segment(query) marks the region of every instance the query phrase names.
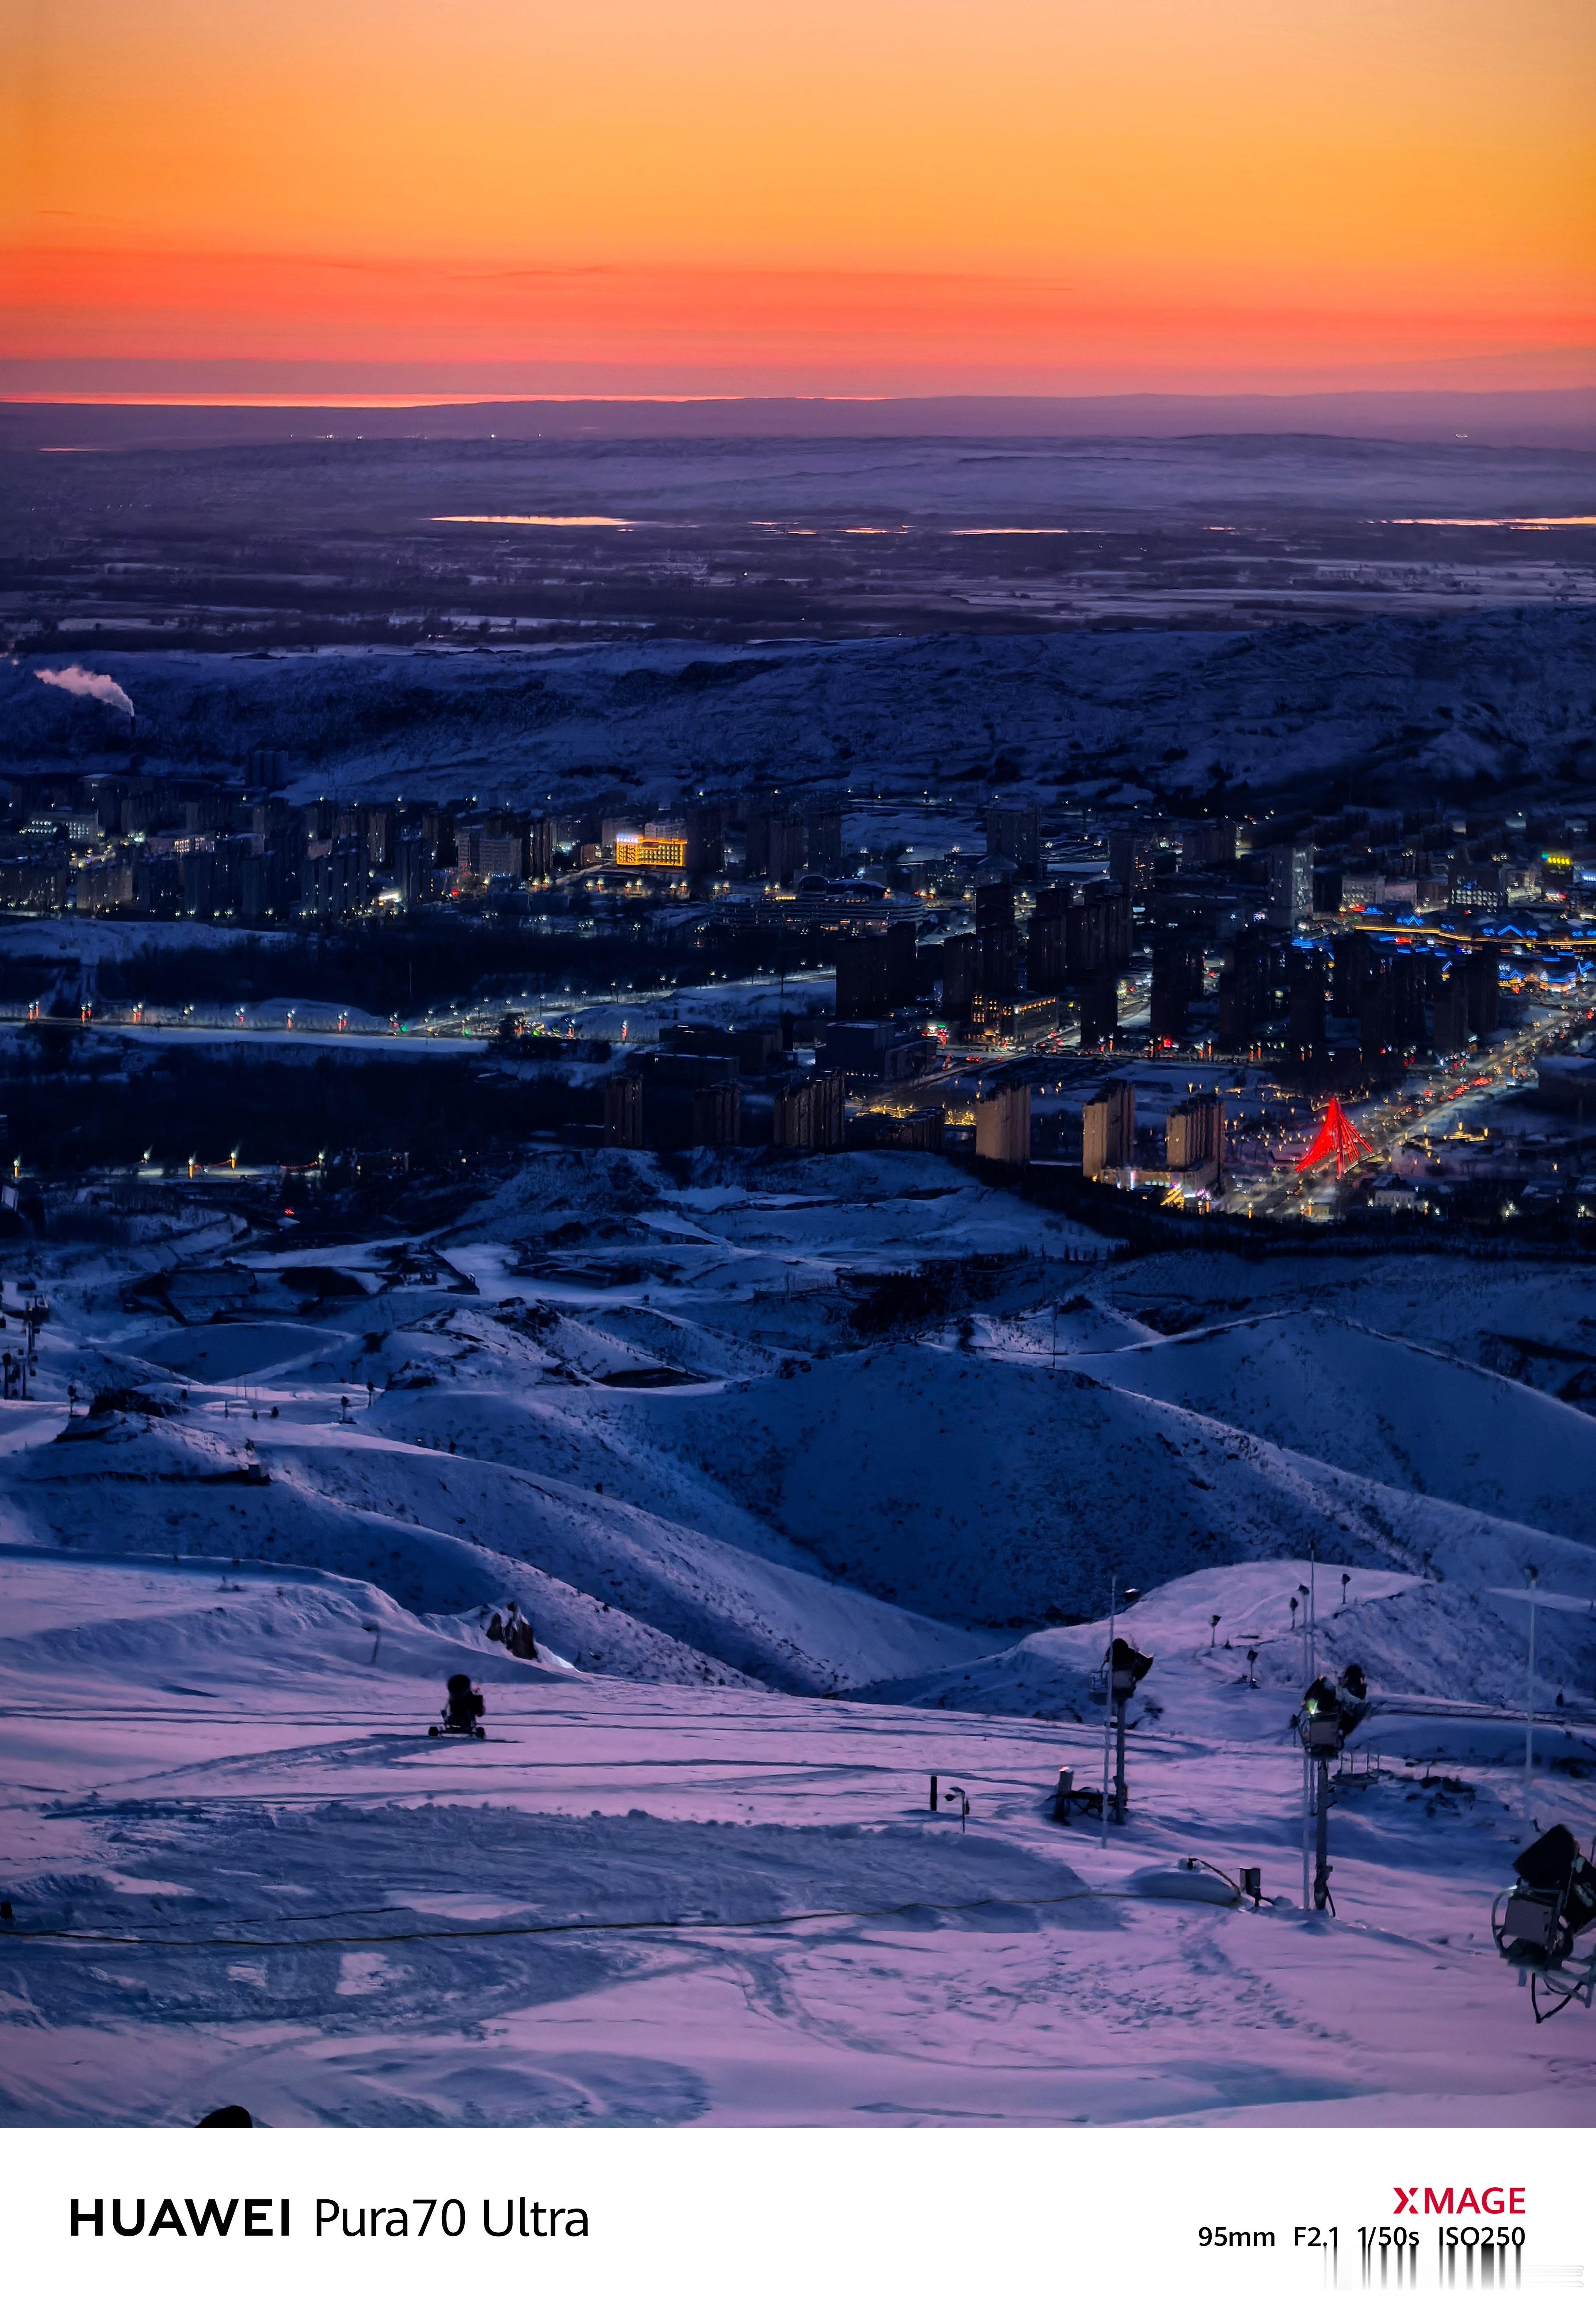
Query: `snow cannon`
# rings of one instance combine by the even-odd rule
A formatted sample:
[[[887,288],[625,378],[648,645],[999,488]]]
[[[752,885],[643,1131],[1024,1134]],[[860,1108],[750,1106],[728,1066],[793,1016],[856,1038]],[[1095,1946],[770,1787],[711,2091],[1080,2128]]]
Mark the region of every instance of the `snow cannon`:
[[[1577,1963],[1572,1960],[1576,1937],[1596,1924],[1596,1866],[1583,1856],[1572,1833],[1559,1823],[1549,1829],[1514,1859],[1515,1886],[1498,1894],[1492,1909],[1492,1934],[1501,1956],[1519,1969],[1521,1982],[1529,1981],[1536,2022],[1543,2021],[1577,1997],[1589,2008],[1596,1990],[1596,1948]],[[1543,2008],[1538,1995],[1542,1983],[1556,1999]]]
[[[1100,1680],[1101,1688],[1112,1709],[1115,1748],[1115,1769],[1112,1804],[1113,1821],[1123,1826],[1129,1816],[1125,1772],[1126,1703],[1153,1665],[1153,1657],[1121,1637],[1116,1637],[1105,1656]]]
[[[1348,1735],[1365,1717],[1370,1710],[1368,1682],[1361,1665],[1350,1662],[1340,1672],[1336,1682],[1336,1694],[1344,1735]]]
[[[1350,1723],[1345,1719],[1338,1689],[1323,1676],[1314,1680],[1305,1693],[1298,1720],[1298,1732],[1305,1751],[1315,1759],[1330,1759],[1339,1755]]]
[[[449,1677],[446,1684],[448,1699],[442,1710],[441,1722],[429,1725],[429,1737],[453,1734],[484,1739],[487,1734],[481,1724],[481,1716],[485,1711],[485,1702],[480,1691],[475,1688],[467,1674],[456,1673]]]
[[[1310,1683],[1294,1723],[1304,1752],[1303,1808],[1304,1890],[1306,1893],[1307,1823],[1311,1813],[1315,1822],[1315,1858],[1311,1895],[1315,1911],[1335,1913],[1329,1885],[1331,1871],[1328,1845],[1329,1814],[1335,1797],[1329,1766],[1339,1758],[1347,1735],[1367,1712],[1367,1682],[1360,1666],[1349,1665],[1334,1684],[1323,1675]]]
[[[1151,1654],[1142,1652],[1124,1637],[1116,1637],[1105,1661],[1105,1668],[1110,1694],[1116,1701],[1128,1697],[1150,1670],[1155,1660]]]

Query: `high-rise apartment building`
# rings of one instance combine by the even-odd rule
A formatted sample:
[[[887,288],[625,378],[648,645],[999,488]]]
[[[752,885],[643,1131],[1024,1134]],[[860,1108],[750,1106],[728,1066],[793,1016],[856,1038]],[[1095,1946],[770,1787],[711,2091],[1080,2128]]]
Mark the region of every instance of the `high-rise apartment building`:
[[[1108,1170],[1130,1164],[1133,1152],[1135,1128],[1134,1085],[1128,1082],[1110,1081],[1088,1100],[1082,1110],[1082,1175],[1091,1181]]]
[[[1040,824],[1037,808],[995,805],[988,807],[985,821],[986,855],[1006,859],[1016,867],[1021,878],[1029,880],[1039,877],[1040,869]]]
[[[1310,844],[1279,844],[1269,851],[1269,913],[1271,925],[1290,931],[1310,923],[1313,911],[1313,846]]]

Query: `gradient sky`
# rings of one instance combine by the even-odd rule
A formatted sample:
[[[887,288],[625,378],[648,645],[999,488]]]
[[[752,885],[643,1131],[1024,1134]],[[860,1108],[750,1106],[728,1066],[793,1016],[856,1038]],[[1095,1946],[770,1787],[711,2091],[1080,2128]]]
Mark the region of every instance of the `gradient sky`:
[[[1339,384],[1526,387],[1596,382],[1596,9],[1586,0],[12,0],[0,115],[4,233],[0,390],[1070,392],[1323,388]]]

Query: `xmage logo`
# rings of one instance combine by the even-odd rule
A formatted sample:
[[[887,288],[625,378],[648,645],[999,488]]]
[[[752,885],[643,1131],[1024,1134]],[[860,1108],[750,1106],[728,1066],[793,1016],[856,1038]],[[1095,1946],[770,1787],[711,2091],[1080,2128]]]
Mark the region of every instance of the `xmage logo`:
[[[1421,2201],[1419,2187],[1396,2186],[1396,2215],[1458,2216],[1471,2213],[1486,2216],[1507,2215],[1518,2216],[1524,2213],[1525,2188],[1519,2186],[1448,2187],[1441,2191],[1424,2186]]]

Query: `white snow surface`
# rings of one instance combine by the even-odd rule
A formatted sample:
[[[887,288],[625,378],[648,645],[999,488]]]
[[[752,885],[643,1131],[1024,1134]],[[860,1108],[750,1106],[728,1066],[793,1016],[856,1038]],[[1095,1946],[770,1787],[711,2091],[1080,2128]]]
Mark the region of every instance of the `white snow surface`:
[[[1208,1414],[1309,1455],[1415,1490],[1588,1541],[1596,1527],[1596,1423],[1575,1408],[1440,1351],[1325,1314],[1291,1312],[1193,1332],[1078,1363],[1117,1387]]]
[[[1578,1357],[1590,1321],[1580,1272],[1444,1259],[1107,1258],[1107,1242],[928,1156],[804,1162],[533,1152],[433,1249],[476,1285],[389,1286],[391,1241],[315,1252],[361,1286],[303,1315],[275,1275],[308,1252],[234,1238],[261,1283],[253,1317],[189,1329],[122,1303],[129,1258],[38,1243],[0,1250],[6,1305],[25,1272],[51,1299],[32,1399],[0,1403],[0,1716],[4,1737],[0,2122],[179,2124],[232,2100],[271,2123],[1279,2122],[1585,2124],[1596,2115],[1580,2011],[1538,2029],[1490,1938],[1490,1901],[1533,1830],[1596,1827],[1596,1422],[1499,1367],[1500,1340]],[[1359,1663],[1373,1696],[1330,1824],[1335,1917],[1303,1914],[1295,1706],[1308,1674]],[[1054,1822],[1057,1772],[1101,1782],[1100,1660],[1112,1578],[1120,1630],[1155,1659],[1129,1710],[1130,1823]],[[941,1263],[977,1293],[968,1316],[861,1329],[862,1275]],[[486,1692],[486,1742],[426,1736],[454,1671]],[[1534,1773],[1524,1817],[1525,1570],[1560,1604],[1538,1614]],[[514,1597],[537,1629],[536,1663],[487,1640],[488,1614]],[[1255,1912],[1226,1884],[1260,1864],[1269,1902]],[[216,1255],[200,1221],[163,1255]]]

